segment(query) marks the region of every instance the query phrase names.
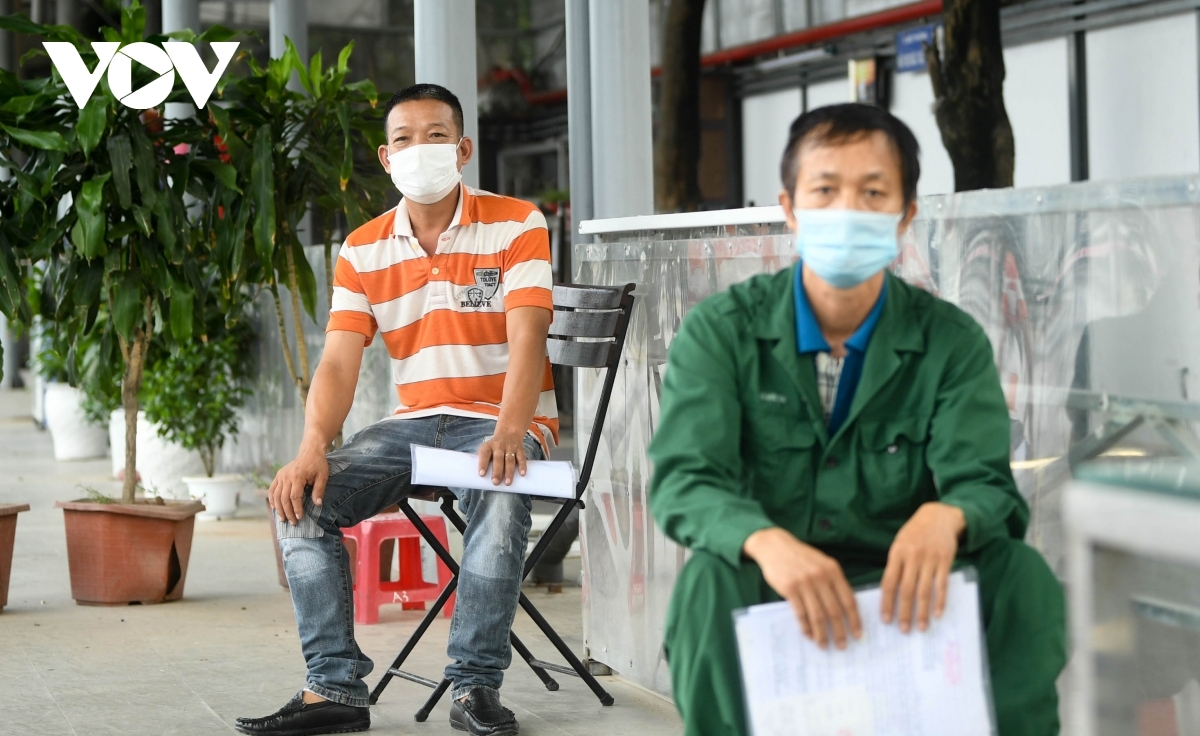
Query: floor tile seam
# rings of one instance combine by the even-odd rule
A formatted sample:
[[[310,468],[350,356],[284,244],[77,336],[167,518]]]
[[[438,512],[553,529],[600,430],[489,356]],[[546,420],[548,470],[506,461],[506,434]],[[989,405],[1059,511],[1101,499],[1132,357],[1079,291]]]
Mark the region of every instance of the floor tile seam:
[[[55,708],[72,733],[78,736],[78,733],[70,719],[59,703],[58,699],[53,691],[47,684],[27,653],[18,640],[17,645],[28,664],[49,696]]]

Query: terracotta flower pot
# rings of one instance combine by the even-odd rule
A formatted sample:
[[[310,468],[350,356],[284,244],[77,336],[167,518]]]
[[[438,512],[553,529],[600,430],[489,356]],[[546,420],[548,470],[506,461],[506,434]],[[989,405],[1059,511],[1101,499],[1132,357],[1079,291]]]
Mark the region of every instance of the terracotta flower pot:
[[[0,611],[6,606],[9,586],[17,519],[17,514],[30,508],[26,503],[19,505],[0,505]]]
[[[124,605],[134,602],[153,604],[182,598],[193,533],[195,515],[204,510],[203,504],[196,502],[168,502],[164,505],[104,503],[75,501],[56,503],[64,512],[72,595],[79,605]]]

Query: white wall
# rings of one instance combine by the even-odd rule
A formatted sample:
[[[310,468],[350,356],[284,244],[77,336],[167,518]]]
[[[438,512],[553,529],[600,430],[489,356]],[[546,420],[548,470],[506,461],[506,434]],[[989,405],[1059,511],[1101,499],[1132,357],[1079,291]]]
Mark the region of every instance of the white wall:
[[[1070,145],[1068,79],[1068,52],[1066,38],[1060,38],[1008,48],[1005,52],[1006,80],[1004,89],[1005,105],[1014,132],[1016,161],[1014,181],[1016,187],[1048,186],[1070,182]]]
[[[744,204],[761,206],[776,204],[780,188],[779,167],[780,158],[786,145],[789,126],[801,112],[801,94],[798,88],[745,98],[742,103]]]
[[[1087,54],[1090,179],[1099,180],[1194,172],[1200,168],[1200,83],[1197,76],[1197,22],[1193,13],[1087,33]]]
[[[811,110],[822,106],[848,102],[850,98],[849,83],[847,77],[809,85],[807,89],[807,110]]]
[[[928,74],[924,72],[895,74],[891,112],[911,128],[921,148],[921,173],[918,183],[918,194],[922,196],[952,192],[955,188],[952,165],[943,145],[933,112],[933,91]]]

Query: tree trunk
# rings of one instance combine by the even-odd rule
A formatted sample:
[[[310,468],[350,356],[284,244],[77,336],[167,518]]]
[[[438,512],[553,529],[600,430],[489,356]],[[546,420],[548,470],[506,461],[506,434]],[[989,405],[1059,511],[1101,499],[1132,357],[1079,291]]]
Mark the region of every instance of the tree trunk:
[[[210,478],[213,477],[215,470],[215,454],[217,448],[211,445],[201,445],[198,449],[203,464],[206,472],[206,476]]]
[[[1012,131],[1003,100],[1003,85],[1005,73],[1000,24],[1000,0],[946,0],[944,8],[944,49],[940,52],[934,44],[925,48],[935,99],[935,114],[944,144],[953,164],[956,191],[1012,187],[1015,164],[1015,149]]]
[[[666,12],[660,93],[660,120],[655,157],[655,185],[656,209],[661,212],[697,211],[702,201],[697,167],[700,156],[700,86],[701,30],[705,0],[669,0]]]
[[[301,307],[296,267],[292,248],[290,244],[284,246],[288,271],[288,287],[290,292],[296,337],[297,349],[300,363],[297,384],[300,392],[302,409],[306,409],[308,394],[311,383],[311,375],[306,341],[303,331],[302,323],[303,311]]]
[[[134,504],[138,478],[136,442],[137,435],[138,395],[144,372],[146,355],[153,332],[153,315],[148,300],[146,304],[146,323],[144,327],[137,329],[132,346],[123,338],[118,337],[125,361],[125,370],[122,381],[121,391],[126,423],[125,442],[125,472],[122,493],[122,503]]]

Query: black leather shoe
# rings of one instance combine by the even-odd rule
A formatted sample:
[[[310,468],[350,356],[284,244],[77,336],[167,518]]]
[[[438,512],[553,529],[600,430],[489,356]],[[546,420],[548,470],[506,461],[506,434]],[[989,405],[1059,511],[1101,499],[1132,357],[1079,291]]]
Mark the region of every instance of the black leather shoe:
[[[473,736],[510,736],[518,733],[519,727],[513,712],[501,705],[498,692],[489,687],[475,687],[463,701],[453,699],[450,712],[450,724],[454,730],[469,732]]]
[[[344,705],[328,701],[311,704],[304,703],[302,693],[298,694],[275,714],[259,718],[237,718],[235,728],[241,733],[256,736],[314,736],[320,734],[339,734],[365,731],[370,728],[370,708]]]

